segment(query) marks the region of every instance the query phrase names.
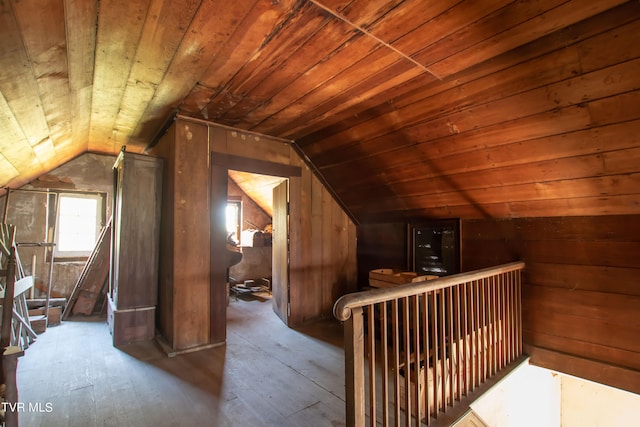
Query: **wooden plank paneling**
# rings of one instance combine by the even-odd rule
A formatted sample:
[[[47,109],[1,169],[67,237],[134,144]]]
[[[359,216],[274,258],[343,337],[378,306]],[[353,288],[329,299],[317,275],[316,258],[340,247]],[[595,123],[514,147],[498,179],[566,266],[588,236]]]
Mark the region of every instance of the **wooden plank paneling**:
[[[497,220],[488,225],[481,221],[465,221],[465,240],[490,240],[499,235],[501,239],[516,240],[536,240],[542,235],[548,240],[571,240],[635,242],[640,234],[640,223],[635,215],[628,216],[614,216],[592,217],[586,216],[567,218],[546,218],[542,220],[538,218],[520,219],[515,223],[509,220]]]
[[[303,228],[303,219],[305,218],[303,204],[303,190],[302,177],[292,177],[289,182],[289,200],[290,204],[289,227],[289,236],[290,240],[289,253],[289,261],[290,283],[296,283],[297,285],[289,289],[289,293],[292,311],[291,309],[289,320],[289,325],[293,326],[298,322],[302,322],[303,314],[300,309],[302,306],[301,302],[304,296],[304,285],[306,277],[304,274],[306,265],[306,260],[305,256],[309,247],[302,242],[308,242],[309,228]],[[301,162],[292,157],[292,163],[298,164]]]
[[[613,0],[594,3],[587,0],[568,1],[543,13],[531,15],[529,19],[523,20],[522,24],[512,27],[505,31],[499,32],[495,36],[476,44],[467,47],[458,53],[429,66],[430,70],[438,76],[450,76],[473,65],[480,63],[507,51],[536,39],[543,35],[549,34],[566,26],[567,21],[572,22],[577,22],[597,14],[617,5],[623,4],[625,0]]]
[[[175,222],[174,207],[176,198],[175,183],[178,178],[176,174],[176,163],[175,154],[176,132],[167,132],[155,146],[152,153],[164,159],[163,178],[163,191],[161,217],[158,286],[158,308],[157,327],[163,339],[172,347],[174,342],[174,316],[169,314],[173,312],[174,302],[174,271],[175,265],[173,261],[174,251],[174,235],[173,231]]]
[[[436,53],[436,47],[440,44],[446,44],[445,51],[450,55],[470,45],[474,45],[494,34],[501,32],[514,24],[506,12],[517,7],[505,8],[511,2],[507,0],[492,0],[477,4],[471,4],[460,1],[448,10],[434,17],[426,22],[415,30],[394,41],[393,46],[409,54],[427,67],[441,59]],[[471,31],[479,27],[479,32],[472,41],[466,40],[458,33]],[[493,25],[483,28],[487,16],[491,17],[497,11],[500,19],[489,20]],[[530,16],[541,11],[528,9],[526,15]],[[553,6],[553,0],[545,3],[546,7]],[[461,43],[462,47],[456,47],[456,43]],[[528,18],[525,16],[520,18],[522,20]],[[437,73],[441,78],[445,75]]]
[[[98,1],[93,0],[89,1],[83,0],[64,0],[65,22],[65,27],[67,35],[67,56],[72,115],[71,123],[73,144],[84,149],[88,148],[88,143],[90,131],[90,124],[93,76],[95,60],[96,33]]]
[[[637,394],[640,390],[640,375],[637,370],[629,369],[612,364],[602,363],[598,360],[576,357],[572,355],[534,346],[525,346],[525,350],[531,357],[531,363],[543,367],[604,384],[632,392]]]
[[[442,206],[454,207],[467,205],[471,199],[474,204],[484,206],[492,204],[507,203],[513,206],[513,202],[524,201],[541,201],[559,199],[565,200],[568,194],[575,198],[587,198],[592,197],[626,195],[634,194],[640,183],[640,174],[625,175],[595,178],[571,179],[551,182],[507,185],[490,189],[473,189],[462,192],[458,191],[443,192],[432,194],[403,197],[401,203],[394,201],[398,206],[388,206],[383,203],[377,208],[383,208],[386,213],[399,210],[400,206],[414,205],[427,209]]]
[[[334,78],[322,84],[318,89],[311,92],[303,101],[302,107],[309,105],[303,112],[303,116],[293,114],[288,117],[296,118],[294,123],[284,123],[279,127],[256,128],[266,132],[291,138],[301,137],[313,125],[323,128],[327,121],[343,115],[352,116],[351,107],[356,107],[359,111],[365,103],[369,108],[377,105],[377,97],[396,89],[400,85],[415,78],[420,80],[424,84],[428,84],[436,79],[430,75],[426,75],[416,68],[408,61],[397,55],[391,54],[381,49],[376,49],[372,54]],[[374,74],[364,79],[361,77],[365,70],[375,70]],[[278,115],[286,117],[289,113],[289,107]],[[299,105],[295,102],[293,108]]]
[[[310,114],[309,109],[315,108],[315,102],[327,95],[322,93],[328,89],[327,85],[331,85],[335,89],[339,84],[346,92],[350,87],[346,82],[349,74],[343,64],[347,57],[352,62],[366,61],[374,66],[375,57],[371,55],[378,47],[375,42],[368,39],[356,42],[357,39],[362,38],[362,34],[354,34],[340,49],[329,57],[323,59],[321,63],[316,64],[304,74],[299,76],[291,81],[279,91],[271,96],[269,103],[261,107],[259,111],[247,113],[238,123],[238,125],[245,125],[269,134],[286,135],[293,133],[292,122],[303,114]],[[254,126],[254,120],[260,116],[262,121],[258,126]]]
[[[638,316],[637,309],[640,305],[640,297],[636,296],[618,294],[609,292],[585,291],[578,292],[568,289],[529,285],[523,291],[523,297],[528,303],[527,309],[532,311],[531,316],[542,316],[546,314],[560,312],[565,315],[589,318],[593,320],[636,329],[640,328],[640,316]],[[611,311],[610,307],[616,307],[616,311]],[[545,331],[551,334],[551,329]]]
[[[139,40],[143,26],[138,23],[143,22],[149,5],[149,0],[145,0],[138,2],[115,0],[107,0],[99,3],[94,77],[91,118],[92,127],[90,132],[89,149],[101,152],[117,152],[126,141],[123,135],[113,128],[121,104],[121,100],[135,56],[136,48],[136,43],[129,43],[130,40]],[[112,31],[111,28],[118,28],[118,31]],[[113,69],[121,71],[114,73]]]
[[[312,241],[309,265],[313,271],[309,276],[309,294],[313,294],[312,289],[316,290],[315,301],[310,301],[311,305],[315,303],[314,312],[321,312],[323,307],[327,307],[333,304],[334,300],[331,299],[331,287],[333,283],[334,275],[323,275],[321,272],[326,266],[331,268],[332,255],[337,253],[333,251],[334,246],[337,239],[333,231],[336,227],[332,218],[331,206],[327,203],[324,189],[321,183],[317,180],[313,180],[310,185],[311,189],[311,241]]]
[[[636,268],[594,266],[586,265],[573,265],[541,263],[528,263],[525,275],[526,280],[529,284],[550,287],[560,287],[572,290],[580,290],[616,293],[624,295],[640,296],[640,286],[636,285],[637,273]]]
[[[225,131],[226,146],[225,153],[240,157],[285,164],[289,164],[290,154],[287,142],[280,140],[276,140],[267,138],[263,135],[231,129]]]
[[[484,132],[474,132],[463,137],[446,137],[433,140],[426,143],[391,151],[384,153],[384,162],[389,165],[384,172],[388,180],[399,180],[403,172],[418,176],[414,170],[419,168],[421,164],[437,163],[438,168],[429,169],[421,168],[424,177],[447,171],[452,174],[482,170],[488,168],[522,164],[524,159],[521,153],[526,153],[528,161],[542,161],[591,154],[597,152],[619,150],[637,147],[640,142],[640,138],[635,131],[635,126],[640,125],[640,121],[624,122],[581,131],[573,131],[568,127],[561,129],[551,126],[541,127],[537,125],[546,121],[562,121],[564,126],[569,126],[567,119],[577,125],[589,119],[582,109],[570,108],[557,112],[516,121],[507,126],[496,126]],[[374,171],[366,176],[357,172],[349,172],[346,176],[354,186],[365,184],[376,178],[381,179],[382,171]],[[485,137],[490,137],[492,145],[486,146],[481,150],[476,149]],[[335,175],[334,167],[329,166],[321,169],[328,178]],[[376,157],[360,160],[368,163],[381,162]],[[518,142],[510,144],[510,135],[518,134]],[[543,134],[555,130],[563,132],[557,135],[547,136]],[[456,153],[450,149],[452,145],[460,148]]]
[[[25,179],[37,176],[45,171],[44,167],[39,159],[33,147],[40,142],[47,143],[48,131],[44,111],[39,101],[40,97],[34,76],[21,37],[19,24],[15,16],[11,12],[11,5],[7,3],[2,5],[0,16],[0,60],[3,64],[0,73],[0,110],[3,114],[0,126],[3,137],[0,143],[0,149],[4,157],[14,167],[7,170],[7,174],[12,178],[25,174],[23,178],[16,183],[23,184]],[[10,173],[12,168],[18,173]]]
[[[173,264],[161,272],[161,290],[160,315],[163,328],[171,327],[171,335],[165,337],[171,351],[180,351],[225,342],[226,298],[223,278],[213,275],[225,270],[225,255],[215,254],[227,232],[210,231],[210,216],[215,215],[214,227],[220,223],[221,206],[226,205],[227,169],[231,166],[254,173],[283,175],[289,179],[289,285],[280,304],[279,312],[290,326],[300,325],[310,320],[330,315],[336,299],[348,291],[356,288],[355,226],[291,146],[283,141],[265,136],[192,120],[179,117],[169,130],[173,137],[166,136],[152,150],[167,157],[170,184],[166,188],[170,193],[164,209],[168,221],[163,229],[163,264]],[[276,162],[264,160],[260,155],[266,151]],[[215,171],[215,179],[210,183],[211,166]],[[207,155],[210,151],[212,155],[210,163]],[[214,235],[217,243],[210,244]]]
[[[495,59],[461,73],[455,78],[432,84],[417,79],[404,85],[395,87],[393,92],[380,97],[375,109],[364,110],[347,110],[343,113],[335,116],[335,121],[329,126],[309,127],[306,135],[297,142],[307,150],[314,143],[326,145],[325,140],[338,131],[347,129],[364,122],[393,113],[398,109],[408,105],[421,102],[432,96],[459,86],[463,87],[477,80],[538,58],[542,61],[539,67],[533,67],[536,73],[555,72],[556,66],[550,67],[544,61],[544,56],[555,51],[565,51],[570,46],[601,34],[611,34],[618,27],[637,20],[640,8],[637,4],[627,3],[600,16],[577,24],[561,32],[557,32],[520,48],[506,53]],[[467,93],[458,90],[450,95],[464,105]],[[594,50],[601,58],[607,56],[609,50]],[[499,85],[488,86],[490,94],[495,90],[499,90]],[[358,143],[348,137],[339,139],[343,142]],[[527,85],[525,81],[519,79],[515,85]],[[508,72],[501,81],[510,81]],[[623,46],[627,45],[617,40],[617,44]],[[627,47],[626,50],[634,51],[635,49]],[[532,76],[525,80],[536,79]],[[466,96],[460,99],[462,92]]]
[[[209,344],[212,338],[224,341],[224,322],[210,316],[211,300],[224,308],[226,304],[226,290],[222,288],[211,293],[210,278],[210,243],[209,166],[208,127],[197,123],[182,123],[172,128],[153,149],[154,153],[165,158],[164,192],[159,290],[159,321],[161,334],[170,352],[183,350]],[[217,335],[213,335],[212,326],[221,325],[216,331]]]
[[[553,116],[557,120],[533,123],[540,136],[552,136],[637,118],[635,76],[639,49],[633,41],[640,21],[638,3],[608,0],[592,4],[584,0],[519,2],[492,0],[479,5],[450,0],[429,4],[417,0],[376,2],[354,1],[309,2],[254,0],[235,1],[167,0],[102,1],[49,0],[43,4],[29,1],[3,5],[0,88],[7,105],[4,124],[10,141],[3,145],[1,154],[13,166],[21,182],[86,150],[117,152],[123,144],[131,151],[142,151],[176,112],[281,137],[298,139],[309,158],[321,167],[332,166],[327,183],[348,182],[351,171],[387,170],[385,155],[393,152],[397,162],[417,148],[428,158],[438,158],[437,147],[426,148],[436,138],[451,149],[449,155],[471,149],[459,141],[485,134],[473,151],[493,146],[493,126],[572,106],[583,110],[581,123],[573,114]],[[501,144],[517,144],[523,136],[505,132]],[[388,177],[376,174],[369,184],[378,187]],[[495,212],[510,212],[507,206],[496,206]],[[472,206],[459,206],[458,212],[473,211]],[[455,74],[455,78],[438,79],[433,76]],[[419,155],[410,160],[417,167]],[[362,161],[374,157],[375,164]]]
[[[413,145],[417,142],[423,142],[456,134],[460,134],[503,123],[576,105],[582,107],[589,101],[592,122],[595,114],[600,114],[597,124],[602,125],[637,119],[638,112],[633,103],[634,96],[625,93],[639,88],[635,78],[640,62],[636,60],[627,62],[572,79],[566,79],[561,75],[556,75],[557,83],[534,87],[529,91],[505,93],[499,98],[488,97],[481,93],[477,103],[469,103],[465,100],[461,106],[458,98],[448,91],[442,94],[443,99],[436,97],[420,105],[410,105],[391,114],[402,114],[405,126],[412,125],[408,133],[400,132],[402,138],[395,137],[394,149],[400,144]],[[337,134],[323,142],[335,141],[341,146],[352,140],[354,136],[361,140],[367,141],[388,133],[388,121],[377,119],[349,129],[345,134]],[[495,94],[496,88],[489,78],[486,86],[470,85],[471,97],[474,90],[486,91],[489,87]],[[313,146],[302,146],[310,156],[318,153]],[[442,114],[440,109],[444,106],[445,112],[448,105],[456,109],[446,114]],[[615,96],[617,94],[623,94],[614,101],[609,99],[598,102],[598,100]],[[568,50],[566,54],[575,59],[575,51]],[[517,135],[507,135],[512,143]],[[612,106],[625,102],[625,106]],[[606,86],[602,84],[602,80],[609,82]],[[610,115],[603,115],[608,110]]]
[[[524,340],[534,346],[556,351],[562,351],[568,346],[574,349],[586,359],[598,360],[604,353],[608,362],[614,365],[623,366],[628,366],[632,369],[638,370],[640,366],[639,360],[636,353],[632,351],[595,344],[590,342],[572,339],[563,336],[559,336],[538,331],[523,330]]]
[[[600,146],[592,152],[554,150],[553,142],[585,136],[582,148],[589,147],[600,127],[629,121],[634,131],[639,117],[637,75],[640,51],[634,37],[640,27],[640,6],[635,2],[608,0],[593,4],[584,0],[488,1],[478,4],[450,0],[426,4],[419,0],[371,2],[334,0],[309,2],[254,0],[235,1],[165,0],[102,1],[48,0],[44,3],[25,1],[3,5],[0,80],[5,141],[0,147],[7,168],[3,180],[22,183],[86,150],[117,152],[123,144],[138,152],[163,131],[175,113],[295,140],[348,210],[378,218],[416,215],[527,216],[546,214],[545,199],[559,214],[627,212],[638,211],[624,188],[607,191],[616,174],[633,173],[634,153],[603,156],[610,181],[591,184],[581,179],[601,177],[597,168],[591,176],[568,174],[548,199],[532,186],[504,189],[500,195],[467,194],[461,200],[446,192],[495,189],[502,185],[493,174],[480,173],[473,187],[465,189],[448,177],[433,194],[416,190],[429,175],[447,177],[477,171],[600,153]],[[287,162],[271,145],[252,145],[254,158],[268,157],[268,161]],[[362,196],[383,187],[378,210],[371,210]],[[504,186],[545,183],[537,175]],[[244,144],[225,144],[241,156]],[[532,167],[522,172],[536,175],[546,171]],[[611,204],[599,207],[603,193]],[[566,196],[575,179],[575,196]],[[256,135],[237,132],[239,138]]]
[[[154,97],[157,89],[174,57],[184,34],[184,29],[188,27],[201,4],[201,0],[187,0],[179,2],[168,0],[156,0],[150,2],[144,18],[132,65],[121,96],[119,108],[113,125],[114,131],[124,134],[128,134],[136,128],[148,105]],[[141,140],[141,146],[147,146],[148,140]]]
[[[351,28],[342,22],[330,19],[310,3],[306,3],[269,41],[254,56],[251,67],[245,67],[234,79],[234,85],[239,85],[242,89],[254,93],[253,98],[246,97],[233,103],[223,101],[225,105],[233,105],[227,111],[219,112],[215,118],[223,121],[230,120],[236,122],[258,107],[262,107],[262,102],[256,104],[255,99],[269,99],[317,64],[333,54],[338,52],[352,36]],[[275,70],[282,78],[276,79],[268,78]],[[232,86],[228,88],[232,93],[237,90]],[[295,31],[302,27],[308,31]],[[282,52],[289,52],[284,56]]]
[[[69,78],[65,45],[64,11],[62,2],[57,0],[43,2],[20,2],[13,5],[13,9],[21,31],[23,44],[32,65],[32,72],[34,77],[47,126],[45,135],[43,139],[31,143],[39,159],[45,166],[45,170],[50,169],[52,165],[57,165],[55,145],[68,146],[71,142],[71,108],[69,85]]]
[[[595,367],[575,360],[590,361],[600,366],[614,365],[623,370],[638,370],[640,349],[635,338],[640,334],[640,319],[637,314],[640,291],[637,281],[640,266],[637,260],[640,253],[640,218],[636,215],[623,216],[607,216],[463,221],[462,230],[463,265],[465,270],[502,262],[509,259],[520,259],[526,262],[523,292],[523,323],[525,343],[532,352],[532,362],[563,372],[602,382],[617,387],[622,387],[620,372],[614,370],[594,371]],[[537,359],[533,356],[539,351],[550,351],[561,356]]]
[[[211,332],[209,323],[202,320],[202,313],[209,315],[210,305],[210,287],[208,271],[210,266],[210,253],[201,249],[209,246],[211,239],[209,219],[211,214],[209,194],[208,147],[206,143],[208,136],[207,126],[191,123],[180,123],[176,128],[176,145],[174,217],[174,283],[182,287],[180,294],[174,293],[174,308],[175,318],[181,323],[173,325],[180,328],[180,340],[176,340],[175,348],[185,348],[208,342]]]
[[[177,107],[180,99],[170,95],[177,83],[187,92],[199,81],[209,89],[206,96],[199,96],[201,102],[193,103],[198,99],[189,99],[185,112],[203,113],[204,118],[214,117],[226,108],[225,104],[207,106],[214,97],[224,93],[224,87],[245,63],[251,60],[264,41],[265,36],[273,32],[280,21],[285,18],[291,7],[293,2],[289,0],[275,4],[262,0],[244,0],[230,4],[221,1],[205,3],[190,26],[193,30],[183,42],[169,71],[171,80],[165,79],[162,89],[164,98],[171,96],[172,107]],[[195,58],[193,58],[193,46],[200,46]],[[209,38],[211,34],[215,35],[211,42],[205,42],[202,38]],[[159,101],[157,107],[163,107],[163,101]]]
[[[527,21],[533,16],[543,13],[559,5],[563,1],[547,1],[521,2],[499,1],[497,2],[487,2],[481,7],[469,4],[459,3],[456,8],[461,9],[461,13],[448,13],[440,17],[436,30],[443,34],[437,38],[430,36],[429,40],[433,42],[417,46],[412,50],[416,59],[428,67],[433,64],[453,54],[461,52],[470,46],[475,46],[492,38],[498,34],[518,26]],[[425,33],[432,25],[428,25],[423,31]],[[452,25],[451,20],[457,21]]]
[[[284,323],[288,325],[290,296],[289,293],[289,240],[288,242],[289,228],[288,208],[289,200],[289,187],[288,182],[284,181],[273,188],[273,200],[274,202],[272,222],[273,226],[272,288],[273,302],[272,306],[273,310]]]

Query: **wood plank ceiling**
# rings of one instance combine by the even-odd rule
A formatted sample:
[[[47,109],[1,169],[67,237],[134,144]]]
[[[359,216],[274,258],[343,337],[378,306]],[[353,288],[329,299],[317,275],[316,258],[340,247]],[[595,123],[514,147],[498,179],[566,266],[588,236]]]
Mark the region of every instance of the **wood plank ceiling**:
[[[467,218],[639,213],[640,167],[640,2],[613,0],[485,0],[481,2],[454,0],[233,0],[0,0],[0,186],[19,186],[86,151],[115,154],[123,144],[133,151],[143,151],[176,113],[295,141],[349,212],[358,222],[415,216]]]

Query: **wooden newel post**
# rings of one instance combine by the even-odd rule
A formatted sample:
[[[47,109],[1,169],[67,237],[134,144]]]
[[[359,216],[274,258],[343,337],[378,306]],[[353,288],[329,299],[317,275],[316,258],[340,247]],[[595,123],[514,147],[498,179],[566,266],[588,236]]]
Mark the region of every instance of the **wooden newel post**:
[[[365,373],[363,311],[361,307],[352,308],[351,316],[346,320],[344,325],[345,341],[345,371],[346,393],[346,425],[350,427],[359,427],[365,425]]]

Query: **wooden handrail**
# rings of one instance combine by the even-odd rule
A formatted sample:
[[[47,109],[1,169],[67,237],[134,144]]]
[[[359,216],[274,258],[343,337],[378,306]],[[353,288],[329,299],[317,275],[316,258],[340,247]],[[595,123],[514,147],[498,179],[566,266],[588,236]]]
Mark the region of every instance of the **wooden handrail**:
[[[341,321],[346,321],[351,315],[351,310],[356,307],[360,307],[409,296],[413,296],[450,287],[462,283],[480,280],[486,278],[496,275],[518,270],[524,269],[525,264],[522,260],[497,266],[448,276],[433,280],[405,284],[387,288],[377,289],[347,294],[338,299],[334,305],[333,311],[335,318]]]
[[[367,418],[370,426],[412,425],[412,420],[419,425],[450,411],[456,401],[461,402],[482,384],[519,358],[522,353],[521,292],[521,272],[525,266],[524,262],[514,262],[508,264],[445,277],[438,279],[343,295],[334,305],[334,316],[344,323],[345,353],[346,422],[347,426],[364,426]]]

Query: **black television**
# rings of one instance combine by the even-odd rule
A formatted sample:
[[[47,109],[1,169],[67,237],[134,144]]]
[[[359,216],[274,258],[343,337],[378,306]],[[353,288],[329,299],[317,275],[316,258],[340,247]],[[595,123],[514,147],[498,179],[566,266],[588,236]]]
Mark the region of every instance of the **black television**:
[[[408,257],[411,269],[419,275],[431,275],[444,276],[460,273],[460,222],[457,218],[449,220],[440,220],[413,222],[408,223]]]

